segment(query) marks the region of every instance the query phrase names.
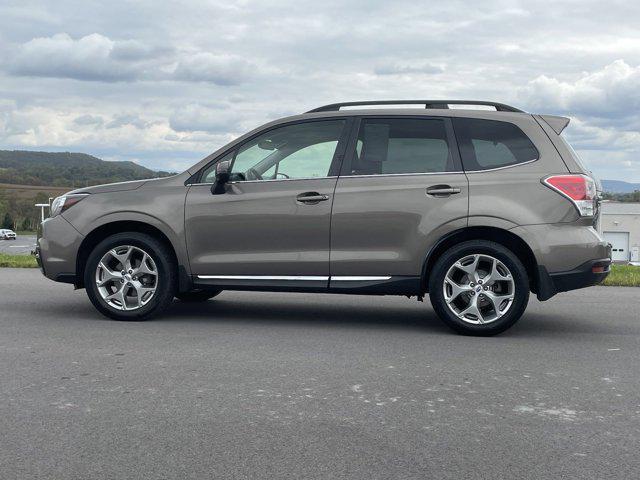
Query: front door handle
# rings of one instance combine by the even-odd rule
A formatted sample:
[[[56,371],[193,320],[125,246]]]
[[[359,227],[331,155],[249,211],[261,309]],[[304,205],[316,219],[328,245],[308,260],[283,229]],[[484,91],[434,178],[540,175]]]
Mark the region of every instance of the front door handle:
[[[449,185],[437,185],[426,188],[426,194],[430,196],[439,197],[447,197],[453,194],[457,194],[461,192],[461,189],[457,187],[452,187]]]
[[[299,202],[309,204],[315,204],[329,199],[328,195],[317,193],[319,192],[306,192],[298,195],[295,199]]]

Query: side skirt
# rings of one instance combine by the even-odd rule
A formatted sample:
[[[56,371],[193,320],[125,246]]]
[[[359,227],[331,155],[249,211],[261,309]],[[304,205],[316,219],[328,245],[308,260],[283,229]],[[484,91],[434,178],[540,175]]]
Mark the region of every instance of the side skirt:
[[[193,283],[195,288],[215,287],[223,290],[301,292],[352,294],[379,295],[421,295],[421,278],[417,276],[277,276],[243,276],[221,275],[193,275]]]

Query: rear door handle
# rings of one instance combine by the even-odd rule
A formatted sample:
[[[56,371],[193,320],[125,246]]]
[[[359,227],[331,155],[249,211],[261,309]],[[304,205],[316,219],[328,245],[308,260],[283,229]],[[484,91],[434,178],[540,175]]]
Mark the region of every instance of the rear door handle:
[[[453,194],[457,194],[461,192],[461,189],[457,187],[452,187],[449,185],[437,185],[426,188],[426,194],[430,196],[439,197],[445,197],[449,196]]]
[[[297,202],[313,204],[328,200],[330,196],[316,192],[306,192],[298,195],[296,198]]]

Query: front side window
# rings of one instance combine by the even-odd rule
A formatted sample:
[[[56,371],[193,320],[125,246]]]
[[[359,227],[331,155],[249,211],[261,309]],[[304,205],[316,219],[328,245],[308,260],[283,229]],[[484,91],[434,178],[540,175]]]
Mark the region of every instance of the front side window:
[[[294,124],[273,129],[247,142],[240,147],[235,154],[232,167],[232,181],[316,178],[322,178],[328,176],[340,137],[345,125],[345,120],[328,120]]]
[[[429,173],[454,171],[453,159],[448,142],[444,120],[420,118],[411,119],[403,118],[365,118],[361,122],[356,148],[351,168],[351,175],[409,174],[414,173]]]
[[[459,143],[462,160],[465,170],[470,171],[484,170],[509,166],[527,162],[538,159],[539,155],[537,150],[531,141],[522,130],[512,123],[484,119],[462,118],[453,119],[455,132]]]

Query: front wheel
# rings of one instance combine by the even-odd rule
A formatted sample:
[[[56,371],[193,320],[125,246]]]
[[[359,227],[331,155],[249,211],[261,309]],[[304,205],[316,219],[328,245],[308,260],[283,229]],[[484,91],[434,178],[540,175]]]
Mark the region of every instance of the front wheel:
[[[455,246],[444,253],[434,265],[429,280],[430,299],[434,309],[438,315],[446,324],[459,333],[470,335],[487,336],[498,334],[511,327],[522,315],[527,305],[529,297],[529,283],[527,273],[521,261],[508,249],[498,243],[481,240],[471,240]]]
[[[161,313],[173,300],[177,284],[177,269],[173,255],[166,245],[149,235],[136,232],[113,234],[95,247],[89,256],[85,266],[84,281],[87,294],[96,309],[106,316],[118,320],[146,320]]]

